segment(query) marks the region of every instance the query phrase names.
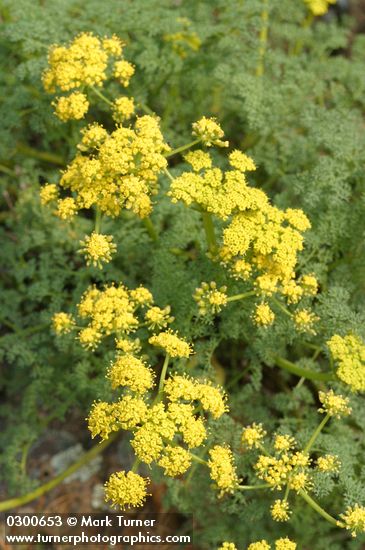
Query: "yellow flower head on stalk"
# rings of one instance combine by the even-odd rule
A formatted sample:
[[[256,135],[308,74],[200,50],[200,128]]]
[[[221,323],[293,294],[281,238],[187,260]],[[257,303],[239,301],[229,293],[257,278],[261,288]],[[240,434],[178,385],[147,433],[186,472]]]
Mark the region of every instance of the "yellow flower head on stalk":
[[[267,303],[261,303],[256,306],[255,311],[253,315],[253,319],[256,325],[264,327],[270,326],[274,322],[275,318],[275,314]]]
[[[313,326],[320,318],[312,312],[307,309],[303,309],[301,310],[297,310],[294,314],[294,321],[296,329],[300,332],[305,332],[313,334],[317,334],[313,328]]]
[[[165,352],[174,358],[178,357],[183,358],[188,358],[192,353],[192,348],[190,344],[183,339],[178,336],[170,330],[166,330],[168,331],[161,332],[157,335],[154,335],[149,338],[149,342],[151,345],[159,347],[165,350]]]
[[[82,136],[81,142],[77,146],[78,149],[85,152],[86,151],[97,148],[107,139],[108,133],[99,123],[94,123],[89,125],[81,130]]]
[[[327,343],[334,361],[338,363],[337,376],[344,382],[349,385],[354,392],[361,391],[365,391],[365,346],[359,337],[350,334],[344,337],[335,334]]]
[[[80,92],[74,92],[67,96],[63,96],[57,99],[53,104],[55,108],[55,114],[61,121],[65,122],[69,120],[78,120],[83,119],[89,108],[89,103],[86,95]]]
[[[216,419],[220,418],[228,409],[225,402],[226,396],[221,388],[213,386],[209,381],[204,383],[197,383],[195,388],[196,390],[196,398],[200,401],[203,408],[206,412],[208,412]]]
[[[197,399],[196,385],[194,380],[186,376],[174,375],[167,379],[164,387],[164,391],[168,398],[172,402],[176,402],[182,399],[188,401],[193,401]]]
[[[151,212],[152,206],[151,198],[158,190],[158,176],[168,164],[164,155],[169,148],[164,141],[159,125],[159,121],[155,116],[145,115],[137,118],[132,127],[119,126],[110,134],[106,134],[101,127],[91,126],[85,131],[81,145],[80,150],[89,154],[78,153],[63,173],[60,182],[60,186],[74,193],[77,209],[88,209],[95,205],[103,212],[112,217],[118,216],[123,208],[129,209],[142,218],[147,216]],[[92,145],[94,149],[89,150]]]
[[[207,432],[202,418],[195,418],[192,416],[190,420],[184,423],[180,426],[179,430],[182,435],[184,441],[190,450],[200,446],[207,438]]]
[[[163,439],[157,429],[155,424],[151,422],[147,422],[136,431],[131,443],[136,455],[139,459],[147,464],[151,464],[154,461],[158,460],[163,449]]]
[[[330,5],[336,3],[336,0],[304,0],[309,10],[311,11],[313,15],[317,16],[321,16],[325,15],[328,11]]]
[[[218,288],[216,283],[213,281],[209,283],[202,282],[200,287],[196,288],[195,292],[193,296],[194,299],[198,305],[199,309],[199,313],[202,315],[213,314],[219,313],[223,307],[227,304],[227,287],[225,286]]]
[[[68,198],[58,200],[57,205],[58,207],[55,213],[59,217],[64,220],[70,220],[74,217],[77,212],[77,207],[75,201],[72,197],[66,197]]]
[[[137,330],[139,323],[135,310],[135,305],[128,289],[122,285],[116,286],[112,284],[101,290],[91,287],[84,293],[78,306],[79,314],[81,318],[90,318],[88,328],[97,332],[100,336],[107,336],[113,333],[122,333],[126,335]]]
[[[114,362],[108,372],[108,377],[111,381],[112,388],[114,389],[120,386],[126,386],[136,393],[143,394],[153,387],[154,383],[154,374],[150,367],[145,365],[143,361],[129,354],[118,356]]]
[[[213,146],[228,147],[229,144],[228,141],[222,141],[223,136],[224,138],[224,133],[222,129],[219,125],[214,118],[207,118],[204,116],[199,120],[192,125],[193,129],[193,135],[200,139],[204,145],[209,146]]]
[[[162,467],[167,475],[171,477],[175,477],[180,475],[186,472],[191,465],[192,460],[191,456],[189,452],[183,448],[178,446],[174,447],[169,445],[165,447],[165,448],[161,457],[158,462],[158,465]]]
[[[94,232],[89,236],[85,236],[84,241],[79,241],[83,248],[79,251],[85,256],[87,265],[91,264],[102,269],[102,264],[110,262],[114,253],[116,252],[117,248],[113,240],[113,236],[109,235],[105,235]]]
[[[215,445],[209,452],[210,457],[208,464],[210,471],[210,476],[220,490],[219,496],[221,497],[226,493],[232,493],[237,487],[239,482],[236,471],[232,452],[228,446]]]
[[[274,439],[274,449],[279,452],[286,452],[295,447],[296,443],[295,439],[291,436],[287,435],[283,435],[277,434]]]
[[[232,277],[238,280],[241,279],[245,281],[249,280],[252,274],[252,265],[246,261],[241,259],[237,259],[232,265],[230,269]]]
[[[256,166],[253,160],[248,156],[239,150],[235,150],[229,154],[229,162],[232,167],[243,172],[256,170]]]
[[[60,312],[54,314],[52,318],[52,322],[54,330],[58,334],[65,334],[70,332],[73,328],[75,324],[75,320],[72,315],[64,312]]]
[[[300,285],[302,286],[304,294],[311,296],[313,296],[317,294],[318,290],[318,282],[316,278],[313,274],[305,274],[307,275],[303,275],[300,279]]]
[[[275,550],[296,550],[297,546],[297,544],[286,537],[287,538],[281,538],[276,540],[275,543]]]
[[[110,433],[118,429],[118,426],[115,415],[115,409],[114,404],[111,404],[103,402],[94,402],[88,417],[88,428],[91,433],[92,438],[99,436],[104,440],[109,438]]]
[[[339,469],[340,469],[341,463],[337,455],[328,454],[317,458],[316,465],[319,471],[323,472],[327,472],[338,473]]]
[[[271,515],[274,520],[280,522],[284,522],[288,521],[291,513],[288,502],[285,500],[277,499],[273,504],[271,507]]]
[[[81,345],[87,349],[91,350],[95,350],[99,344],[102,338],[102,335],[99,330],[96,329],[92,327],[86,327],[79,332],[78,337]]]
[[[271,547],[264,538],[260,541],[258,541],[250,544],[247,548],[247,550],[270,550],[271,548]]]
[[[342,521],[338,522],[339,526],[344,527],[350,531],[353,537],[356,537],[356,535],[365,532],[365,508],[360,506],[357,504],[353,507],[348,507],[345,513],[340,515],[341,520]]]
[[[132,354],[139,353],[141,350],[141,343],[139,339],[137,338],[132,340],[128,338],[117,338],[115,339],[116,349],[119,351],[123,353],[128,353]]]
[[[209,154],[201,150],[194,150],[196,151],[188,152],[184,157],[185,161],[189,163],[195,172],[199,172],[206,168],[211,168],[212,164],[212,160]]]
[[[58,189],[56,184],[45,184],[40,191],[40,200],[42,205],[45,205],[56,200],[58,197]]]
[[[43,82],[45,90],[52,93],[58,88],[63,91],[66,91],[83,86],[101,85],[106,79],[106,71],[108,58],[108,54],[103,47],[102,41],[91,33],[82,33],[70,42],[68,46],[60,46],[56,45],[51,47],[48,56],[48,67],[43,74]]]
[[[147,420],[148,416],[148,409],[144,400],[138,396],[125,395],[124,397],[117,402],[113,404],[115,419],[121,429],[128,430],[135,429],[139,425]]]
[[[237,550],[237,548],[234,543],[228,542],[223,542],[222,546],[219,547],[218,550]]]
[[[349,405],[349,399],[341,395],[336,395],[331,389],[327,392],[319,391],[319,399],[322,404],[322,408],[319,409],[319,412],[328,414],[337,418],[341,418],[341,416],[346,416],[350,415],[352,411]]]
[[[130,291],[130,296],[133,302],[134,302],[138,305],[148,305],[152,303],[153,301],[153,297],[151,292],[146,288],[142,286],[139,287]]]
[[[250,425],[243,429],[242,436],[241,435],[242,444],[250,449],[257,448],[260,446],[262,439],[266,436],[266,432],[263,428],[262,424],[252,423],[254,424]]]
[[[152,306],[146,311],[145,316],[145,320],[149,329],[153,330],[157,330],[156,329],[160,330],[167,327],[171,323],[174,321],[174,317],[170,315],[172,307],[168,306],[162,309],[156,306]]]
[[[141,476],[131,471],[127,473],[124,470],[111,475],[109,479],[105,484],[105,500],[111,502],[113,507],[118,507],[122,510],[135,507],[141,506],[144,504],[147,494],[147,487],[149,483],[149,479]]]
[[[124,87],[128,87],[131,79],[135,72],[134,66],[129,62],[125,60],[117,60],[114,65],[114,73],[113,71],[114,76]]]
[[[114,34],[113,33],[112,37],[105,37],[102,41],[102,45],[105,51],[109,54],[114,56],[119,57],[122,55],[125,44],[121,39]]]
[[[128,120],[133,116],[135,111],[135,107],[133,98],[129,98],[125,96],[116,99],[113,105],[113,117],[115,121],[120,122]]]
[[[312,488],[313,484],[310,477],[308,473],[302,471],[294,474],[290,477],[288,484],[290,489],[294,490],[294,491],[298,492],[301,490],[308,490]]]

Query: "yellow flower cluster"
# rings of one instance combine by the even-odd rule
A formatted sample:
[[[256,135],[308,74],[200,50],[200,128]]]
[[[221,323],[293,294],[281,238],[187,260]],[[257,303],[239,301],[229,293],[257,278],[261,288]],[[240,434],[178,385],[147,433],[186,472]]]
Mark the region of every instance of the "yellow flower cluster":
[[[202,381],[179,376],[168,377],[161,394],[161,388],[154,400],[149,403],[148,391],[154,386],[154,374],[151,368],[138,357],[126,353],[118,356],[109,369],[107,375],[113,388],[125,387],[127,392],[119,401],[112,403],[98,402],[93,405],[88,418],[88,426],[93,438],[98,435],[106,440],[111,433],[120,429],[130,430],[133,434],[131,444],[138,459],[149,465],[154,462],[161,467],[168,476],[175,477],[185,473],[191,465],[193,458],[190,450],[202,445],[207,437],[204,416],[198,416],[196,411],[200,408],[214,418],[218,418],[226,411],[225,398],[220,389]],[[106,496],[114,505],[122,507],[139,505],[143,502],[145,494],[145,485],[143,478],[131,476],[131,492],[126,491],[130,475],[119,471],[106,483]],[[217,461],[219,457],[214,454],[218,448],[213,448],[211,470],[219,487],[228,491],[229,470],[226,462]],[[164,395],[167,403],[162,401]],[[225,455],[228,449],[224,448]]]
[[[164,142],[159,126],[158,118],[148,115],[137,117],[133,128],[120,126],[109,135],[101,126],[93,124],[84,131],[81,146],[82,150],[93,147],[89,154],[78,154],[63,173],[60,182],[60,186],[71,191],[75,194],[75,204],[77,209],[90,208],[95,205],[103,212],[111,216],[118,216],[123,207],[129,209],[142,218],[148,215],[152,208],[150,196],[157,192],[157,179],[160,172],[166,167],[167,163],[164,154],[169,148]]]
[[[154,335],[149,338],[149,342],[150,344],[164,349],[169,356],[174,357],[188,358],[191,355],[192,351],[190,344],[183,339],[179,337],[174,333],[170,330],[162,332],[161,331],[158,335]]]
[[[222,546],[219,547],[218,550],[237,550],[237,548],[234,543],[228,542],[223,542]]]
[[[336,395],[332,389],[327,392],[319,391],[319,399],[322,404],[322,408],[319,409],[319,412],[325,413],[329,415],[337,418],[341,418],[341,416],[347,416],[351,414],[351,409],[349,406],[349,399],[340,395]]]
[[[40,193],[40,200],[42,205],[45,205],[51,202],[56,200],[58,196],[58,189],[56,184],[47,184],[41,188]]]
[[[253,320],[256,325],[264,327],[271,326],[275,319],[275,314],[267,303],[261,303],[256,305],[255,310],[253,314]]]
[[[78,120],[83,119],[89,108],[89,103],[86,95],[80,92],[72,92],[69,96],[65,97],[61,97],[56,100],[53,104],[55,108],[55,114],[60,120],[64,122],[70,120]]]
[[[113,117],[116,122],[122,122],[125,120],[129,120],[133,116],[135,111],[135,107],[133,98],[129,98],[125,96],[116,99],[113,105]]]
[[[162,309],[156,306],[152,306],[146,311],[145,316],[145,320],[148,327],[152,330],[161,329],[166,328],[168,324],[172,323],[174,321],[174,317],[170,315],[171,311],[170,305]]]
[[[355,537],[359,533],[365,533],[365,508],[358,505],[353,506],[355,507],[348,507],[345,513],[340,515],[342,522],[338,522],[340,526],[344,527],[351,531],[352,536]]]
[[[210,457],[208,464],[210,471],[210,475],[220,491],[219,495],[220,497],[227,493],[232,493],[237,487],[239,483],[234,463],[233,454],[229,447],[225,446],[215,445],[209,452]]]
[[[317,467],[319,471],[324,472],[332,472],[336,473],[338,472],[341,465],[339,458],[335,455],[328,454],[317,458]]]
[[[295,542],[291,541],[288,537],[284,538],[280,538],[275,541],[275,550],[296,550],[297,546]],[[246,550],[271,550],[271,545],[264,539],[255,543],[251,543]]]
[[[175,402],[182,400],[187,401],[191,403],[195,401],[200,401],[202,407],[205,411],[210,413],[216,419],[220,418],[227,411],[226,396],[220,388],[212,385],[209,381],[201,382],[198,380],[187,377],[188,376],[175,375],[167,380],[165,387],[165,392],[171,402]]]
[[[313,328],[314,323],[320,319],[312,312],[307,309],[303,309],[301,310],[297,310],[294,314],[294,321],[296,328],[299,332],[307,332],[312,334],[316,334]]]
[[[259,448],[262,440],[266,436],[266,432],[263,428],[262,424],[253,423],[253,424],[243,429],[242,436],[242,444],[246,447],[250,449]]]
[[[201,44],[201,40],[197,34],[197,33],[189,29],[191,22],[189,19],[184,17],[185,18],[178,18],[177,21],[183,26],[183,30],[173,33],[165,34],[163,37],[164,41],[171,43],[174,51],[183,59],[187,57],[190,51],[196,51],[200,48]]]
[[[154,386],[154,374],[150,367],[145,365],[145,364],[141,359],[137,358],[130,354],[125,354],[117,357],[108,372],[108,377],[111,381],[112,388],[114,389],[120,386],[124,386],[139,394],[143,394]]]
[[[337,376],[344,382],[349,385],[354,392],[359,391],[365,391],[365,344],[356,336],[351,334],[344,337],[335,334],[327,343],[334,360],[338,363]]]
[[[223,136],[224,138],[224,133],[222,129],[214,118],[207,118],[204,116],[199,120],[192,125],[193,131],[193,135],[200,139],[204,145],[209,146],[213,146],[228,147],[229,143],[228,141],[222,141]]]
[[[65,334],[70,332],[73,328],[75,324],[75,321],[72,315],[62,312],[54,314],[52,319],[53,327],[57,334]]]
[[[50,93],[54,93],[58,90],[65,92],[79,88],[83,90],[88,87],[102,86],[108,77],[107,71],[110,60],[114,63],[113,70],[114,76],[120,80],[123,86],[127,86],[134,71],[133,66],[121,58],[124,45],[120,39],[114,35],[110,38],[100,39],[91,33],[80,33],[69,45],[63,46],[56,45],[51,47],[48,57],[48,66],[43,75],[43,82],[45,90]],[[75,91],[69,95],[58,98],[55,102],[55,114],[63,121],[83,118],[89,108],[88,97],[81,91]]]
[[[134,66],[126,60],[120,60],[115,62],[114,69],[114,77],[119,80],[119,81],[124,87],[128,87],[131,78],[134,74],[135,70]]]
[[[147,495],[147,487],[149,480],[131,471],[127,472],[121,471],[111,475],[105,486],[105,501],[111,501],[113,507],[119,507],[123,510],[132,507],[142,506]]]
[[[227,287],[223,286],[217,289],[217,284],[213,281],[209,282],[211,283],[202,282],[200,287],[196,288],[193,298],[197,303],[199,308],[199,312],[201,315],[214,314],[219,313],[223,307],[227,304],[227,293],[226,295]]]
[[[79,251],[85,256],[87,265],[92,264],[102,269],[102,263],[107,263],[111,261],[113,255],[116,251],[117,247],[113,242],[113,237],[94,232],[89,236],[85,236],[85,240],[80,242],[83,248]]]
[[[336,3],[336,0],[304,0],[304,1],[307,5],[309,10],[316,16],[322,16],[326,14],[328,10],[330,5]]]
[[[308,455],[300,451],[286,452],[280,452],[275,456],[260,455],[256,464],[255,468],[258,477],[266,482],[273,488],[281,490],[283,486],[288,485],[292,489],[296,491],[307,488],[311,486],[310,474],[308,468],[310,464],[310,459]]]
[[[289,505],[287,501],[282,499],[276,499],[270,509],[271,515],[274,520],[278,522],[285,522],[289,520],[291,512],[289,508]]]
[[[232,170],[225,171],[212,166],[212,160],[208,153],[198,150],[186,155],[185,160],[192,166],[193,172],[184,172],[173,180],[168,193],[173,203],[183,201],[187,206],[194,205],[206,212],[213,214],[224,221],[228,221],[223,230],[220,255],[223,265],[228,266],[234,278],[247,280],[251,276],[258,294],[270,296],[275,293],[281,293],[289,304],[296,303],[306,295],[314,295],[318,288],[317,279],[309,273],[296,280],[295,268],[297,263],[297,255],[303,248],[303,233],[310,228],[310,222],[301,210],[290,208],[284,211],[270,204],[268,196],[261,190],[248,185],[245,173],[256,168],[252,159],[236,149],[228,156]],[[273,322],[274,314],[266,303],[259,305],[253,320],[259,325],[266,326]],[[303,309],[296,319],[297,326],[302,330],[310,330],[317,317]]]
[[[57,205],[58,207],[55,213],[59,217],[64,220],[70,220],[74,217],[77,212],[77,207],[75,201],[72,197],[66,197],[68,198],[58,200]]]
[[[169,315],[170,311],[169,307],[161,309],[153,305],[153,296],[147,288],[141,287],[130,290],[122,284],[118,285],[110,284],[101,289],[92,286],[88,288],[82,296],[78,308],[79,318],[89,320],[87,325],[78,332],[78,339],[83,346],[90,349],[94,349],[98,346],[102,339],[112,334],[117,336],[117,349],[125,353],[138,353],[140,348],[139,340],[132,340],[127,337],[137,331],[140,326],[144,324],[148,311],[154,312],[147,317],[148,321],[147,326],[150,330],[154,329],[158,326],[164,327],[166,322],[170,322],[174,319]],[[168,346],[174,358],[180,352],[184,358],[192,352],[189,344],[168,331],[155,335],[158,342]],[[54,324],[56,332],[60,333],[65,332],[64,326],[71,330],[75,323],[69,315],[61,312],[54,315]],[[142,312],[143,307],[148,307],[147,313]]]

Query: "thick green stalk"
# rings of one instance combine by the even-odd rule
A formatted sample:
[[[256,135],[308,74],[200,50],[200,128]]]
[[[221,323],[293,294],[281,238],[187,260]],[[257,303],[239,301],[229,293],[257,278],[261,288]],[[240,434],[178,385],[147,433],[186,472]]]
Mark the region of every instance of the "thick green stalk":
[[[143,218],[143,223],[147,231],[150,238],[154,241],[158,241],[158,234],[152,221],[148,216],[147,218]]]
[[[266,483],[265,484],[251,485],[240,485],[236,488],[239,490],[245,491],[246,490],[256,490],[269,488],[271,487],[270,484]]]
[[[164,384],[166,376],[170,357],[169,354],[166,354],[161,373],[159,383],[157,399],[160,400],[162,396],[163,392]]]
[[[92,91],[101,99],[106,103],[111,106],[113,105],[113,102],[106,97],[99,89],[94,86],[91,86]]]
[[[282,368],[287,371],[300,377],[304,377],[304,378],[312,380],[325,381],[333,381],[336,379],[332,373],[323,373],[319,372],[311,371],[307,369],[300,367],[288,360],[280,357],[276,355],[274,358],[276,366]]]
[[[172,150],[165,154],[165,157],[168,158],[184,151],[188,149],[201,142],[201,140],[202,139],[198,138],[194,140],[177,148]]]
[[[325,417],[322,420],[316,429],[313,433],[310,439],[305,447],[303,451],[305,453],[309,453],[318,436],[330,418],[330,415],[327,413]]]
[[[87,464],[99,454],[113,442],[117,436],[117,433],[114,433],[106,440],[94,446],[82,456],[79,460],[74,463],[63,472],[38,488],[24,495],[0,502],[0,512],[13,509],[26,504],[38,498],[56,487],[64,481],[68,477],[79,469]]]
[[[207,242],[208,248],[211,253],[215,253],[217,250],[217,243],[216,239],[214,226],[212,217],[210,213],[208,212],[202,212],[202,216],[203,224]]]
[[[268,37],[269,17],[268,4],[268,0],[263,0],[263,6],[261,14],[261,26],[259,38],[259,58],[258,63],[256,69],[256,76],[261,77],[264,73],[264,59],[267,47]]]
[[[243,299],[256,295],[256,292],[253,290],[247,292],[231,296],[230,295],[227,299],[227,302],[237,301]]]
[[[193,460],[205,466],[208,466],[208,462],[204,460],[190,452],[190,456],[191,456]]]
[[[304,490],[300,490],[299,495],[309,504],[311,508],[319,514],[330,523],[335,526],[338,527],[342,527],[343,525],[329,514],[314,501]]]
[[[99,207],[96,207],[95,218],[95,230],[94,228],[95,233],[100,233],[101,229],[102,213]]]

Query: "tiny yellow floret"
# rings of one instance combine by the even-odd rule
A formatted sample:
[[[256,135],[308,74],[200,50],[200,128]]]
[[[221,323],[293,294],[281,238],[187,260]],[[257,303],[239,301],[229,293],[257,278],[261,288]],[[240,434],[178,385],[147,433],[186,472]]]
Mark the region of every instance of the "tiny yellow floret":
[[[147,486],[149,483],[149,479],[141,476],[131,471],[127,472],[121,471],[111,475],[109,479],[105,484],[105,501],[111,501],[113,507],[118,507],[123,510],[133,507],[138,507],[144,504],[147,494]]]
[[[84,241],[79,241],[82,248],[78,251],[85,256],[87,265],[91,264],[102,269],[102,264],[110,262],[114,253],[116,252],[117,248],[113,240],[113,236],[109,235],[105,235],[94,232],[92,234],[85,236]]]
[[[349,399],[340,395],[336,395],[331,389],[327,392],[319,391],[319,399],[322,403],[323,407],[319,409],[319,412],[325,413],[331,416],[339,418],[342,416],[347,416],[351,414],[351,409],[349,406]]]

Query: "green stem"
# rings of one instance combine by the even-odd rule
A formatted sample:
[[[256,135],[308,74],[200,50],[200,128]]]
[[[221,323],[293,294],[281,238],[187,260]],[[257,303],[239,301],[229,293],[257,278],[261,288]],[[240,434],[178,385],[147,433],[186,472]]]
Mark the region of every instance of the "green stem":
[[[338,527],[342,527],[344,526],[329,514],[322,508],[303,490],[299,490],[299,495],[309,504],[311,508],[319,514],[330,523],[335,526]]]
[[[263,489],[271,487],[270,484],[266,483],[265,484],[253,485],[240,485],[236,488],[239,490],[243,490],[242,491],[246,490],[250,490]]]
[[[208,248],[211,253],[215,253],[217,249],[217,243],[216,239],[214,226],[212,217],[210,213],[208,212],[202,212],[202,217],[204,229],[208,246]]]
[[[252,290],[247,292],[231,296],[230,295],[227,299],[227,302],[231,302],[247,298],[256,295],[256,291]]]
[[[139,458],[136,458],[132,466],[132,467],[131,471],[135,473],[137,472],[139,465],[141,462]]]
[[[18,143],[16,148],[17,152],[23,155],[43,161],[58,165],[65,166],[65,160],[60,156],[53,153],[46,152],[37,150],[27,145],[22,143]]]
[[[12,170],[6,166],[2,164],[0,164],[0,171],[7,174],[7,175],[14,176],[16,175],[16,172],[13,170]]]
[[[163,392],[164,384],[166,376],[170,357],[167,353],[163,364],[163,365],[160,377],[158,391],[158,400],[160,400],[162,396]]]
[[[111,106],[113,105],[113,102],[106,97],[103,93],[94,86],[91,86],[92,91],[101,99],[106,103]]]
[[[99,207],[96,208],[95,217],[95,227],[94,232],[96,233],[100,233],[101,229],[102,213]]]
[[[334,381],[335,379],[332,373],[326,373],[311,371],[307,369],[300,367],[288,360],[280,357],[276,355],[274,358],[276,366],[282,368],[287,371],[300,377],[303,377],[310,380],[327,381]]]
[[[269,17],[268,4],[268,0],[263,0],[263,8],[261,14],[261,26],[259,38],[259,58],[258,63],[256,69],[256,76],[261,77],[264,73],[264,60],[267,47],[268,37]]]
[[[174,178],[167,168],[164,168],[164,171],[166,175],[167,175],[170,180],[170,181],[174,181]]]
[[[271,299],[277,306],[281,311],[290,317],[292,317],[292,314],[280,301],[273,297],[271,297]]]
[[[82,456],[79,460],[74,463],[63,472],[38,488],[22,496],[0,502],[0,513],[26,504],[45,494],[60,484],[68,477],[79,469],[87,464],[92,460],[114,441],[118,433],[114,433],[106,440],[94,446]]]
[[[196,139],[188,143],[170,151],[166,154],[165,155],[166,158],[168,158],[184,151],[188,149],[201,142],[201,139],[199,138]]]
[[[158,234],[151,219],[148,216],[147,218],[143,218],[143,223],[147,231],[149,236],[150,236],[151,240],[156,241],[154,242],[158,241]]]
[[[191,456],[193,460],[203,465],[208,466],[208,462],[204,460],[190,452],[190,456]]]
[[[155,115],[155,114],[148,106],[141,102],[140,101],[137,105],[137,108],[139,108],[146,113],[150,115]]]
[[[303,453],[308,454],[310,451],[317,438],[324,427],[329,420],[331,416],[327,413],[325,417],[322,420],[316,429],[313,433],[310,439],[305,447],[303,451]]]

